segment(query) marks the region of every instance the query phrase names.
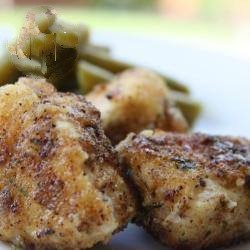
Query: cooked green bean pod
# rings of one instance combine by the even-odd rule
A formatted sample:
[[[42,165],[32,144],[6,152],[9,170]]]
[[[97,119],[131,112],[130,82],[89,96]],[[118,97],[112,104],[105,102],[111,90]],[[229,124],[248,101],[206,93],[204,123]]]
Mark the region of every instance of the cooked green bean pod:
[[[180,82],[173,79],[164,75],[161,75],[162,77],[165,81],[169,88],[175,91],[182,92],[187,94],[191,93],[190,92],[189,88],[185,85],[181,83]]]
[[[114,59],[107,55],[93,51],[86,51],[88,50],[84,51],[78,56],[82,59],[109,71],[113,73],[119,73],[125,70],[133,67],[133,66],[127,63]]]
[[[66,48],[72,48],[80,46],[81,47],[86,43],[88,42],[89,36],[89,32],[87,28],[83,25],[76,25],[78,26],[71,25],[60,20],[56,20],[54,23],[49,29],[52,34],[55,34],[55,42],[59,45]]]
[[[192,126],[198,117],[202,109],[202,107],[200,103],[196,101],[193,100],[189,95],[176,91],[171,91],[171,96],[177,107],[179,107],[190,126]]]
[[[77,69],[77,80],[80,90],[80,91],[83,95],[87,93],[93,89],[95,85],[102,83],[105,83],[111,80],[114,76],[114,74],[104,69],[92,64],[82,60],[78,62]]]
[[[2,85],[15,82],[20,74],[21,74],[16,68],[10,61],[7,55],[5,55],[0,58],[0,86],[2,86]]]
[[[99,45],[89,43],[85,44],[80,50],[79,48],[79,57],[83,56],[83,58],[85,53],[90,54],[88,53],[100,54],[105,56],[109,56],[110,55],[110,51],[111,51],[109,47]]]
[[[56,19],[56,14],[54,10],[49,8],[45,6],[38,6],[40,7],[33,8],[33,9],[30,15],[33,15],[35,19],[35,23],[36,23],[39,30],[43,33],[50,33],[49,31],[49,27],[51,27],[55,21]]]
[[[42,76],[59,87],[59,81],[65,78],[70,73],[75,66],[78,53],[78,47],[83,46],[83,43],[87,42],[88,38],[88,31],[85,26],[76,26],[64,23],[58,20],[53,10],[45,7],[38,7],[28,13],[26,22],[20,33],[19,37],[16,42],[9,47],[9,57],[14,66],[25,75],[35,75]]]

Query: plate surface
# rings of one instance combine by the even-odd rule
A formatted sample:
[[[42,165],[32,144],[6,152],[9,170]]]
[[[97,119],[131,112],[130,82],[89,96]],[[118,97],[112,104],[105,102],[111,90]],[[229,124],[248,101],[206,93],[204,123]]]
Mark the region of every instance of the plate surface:
[[[114,56],[130,61],[142,66],[150,67],[167,74],[187,84],[191,87],[194,97],[202,102],[204,109],[202,116],[194,128],[194,131],[205,132],[216,134],[238,135],[243,136],[250,137],[250,116],[249,112],[250,106],[250,61],[245,61],[228,56],[221,53],[205,49],[197,48],[184,42],[167,39],[163,40],[140,36],[109,32],[94,32],[93,39],[96,43],[105,44],[113,48]],[[167,248],[159,244],[155,241],[141,229],[133,225],[129,225],[127,229],[113,237],[112,241],[106,246],[98,246],[92,250],[162,250]],[[250,250],[250,243],[246,243],[238,246],[227,248],[229,250]],[[11,33],[7,32],[0,32],[0,41],[3,45],[7,38],[11,37]],[[0,250],[6,250],[11,248],[0,244]]]

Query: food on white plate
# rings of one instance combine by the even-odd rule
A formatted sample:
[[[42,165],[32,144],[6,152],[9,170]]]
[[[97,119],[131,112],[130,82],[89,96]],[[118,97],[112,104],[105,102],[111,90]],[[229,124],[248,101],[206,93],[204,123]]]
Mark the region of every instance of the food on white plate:
[[[179,250],[194,250],[208,248],[213,249],[218,246],[226,246],[244,239],[250,239],[250,141],[243,138],[224,136],[213,136],[202,134],[192,134],[188,135],[169,133],[157,130],[146,130],[138,134],[132,133],[117,146],[120,161],[129,174],[131,180],[137,190],[138,196],[141,201],[141,211],[138,215],[136,221],[155,237],[165,244]]]
[[[6,85],[0,88],[0,219],[0,240],[28,249],[83,249],[91,247],[100,242],[105,243],[111,238],[112,234],[124,228],[128,222],[135,214],[135,201],[129,187],[122,176],[122,172],[118,166],[116,155],[101,126],[99,111],[82,96],[71,93],[58,93],[53,86],[42,79],[20,78],[16,84]]]
[[[169,131],[186,132],[188,128],[188,124],[180,111],[171,100],[171,93],[165,84],[161,77],[150,71],[142,69],[131,69],[133,70],[128,70],[119,75],[108,84],[100,85],[96,86],[93,91],[86,95],[86,99],[90,101],[101,113],[102,124],[106,134],[111,140],[114,145],[123,139],[124,139],[129,132],[139,132],[144,129],[149,128],[160,128]]]

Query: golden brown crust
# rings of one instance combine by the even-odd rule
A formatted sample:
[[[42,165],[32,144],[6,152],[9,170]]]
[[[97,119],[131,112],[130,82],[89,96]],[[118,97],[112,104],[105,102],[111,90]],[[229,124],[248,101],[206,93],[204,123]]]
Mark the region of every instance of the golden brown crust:
[[[111,140],[113,144],[117,144],[120,141],[125,138],[128,133],[133,132],[137,133],[144,129],[153,128],[160,128],[167,131],[187,132],[188,127],[187,123],[180,110],[171,103],[170,93],[162,78],[150,71],[142,69],[132,69],[124,72],[119,75],[108,84],[95,86],[97,87],[85,97],[101,111],[101,120],[106,134]]]
[[[131,134],[122,142],[117,147],[120,159],[124,167],[128,169],[131,179],[139,191],[142,202],[141,214],[137,217],[137,222],[145,227],[150,232],[164,243],[176,249],[202,249],[208,247],[227,245],[237,240],[250,238],[250,212],[249,208],[250,200],[250,187],[249,183],[250,169],[250,141],[243,138],[236,138],[224,136],[212,136],[201,134],[185,135],[169,133],[158,131],[145,131],[137,135]]]
[[[97,243],[109,240],[112,234],[125,226],[130,218],[134,216],[134,199],[129,189],[120,174],[115,153],[109,141],[105,136],[100,124],[100,113],[88,102],[81,96],[69,93],[59,93],[52,86],[41,79],[34,80],[23,78],[14,85],[8,85],[0,88],[0,200],[0,239],[9,242],[29,248],[36,249],[79,249],[88,248]]]

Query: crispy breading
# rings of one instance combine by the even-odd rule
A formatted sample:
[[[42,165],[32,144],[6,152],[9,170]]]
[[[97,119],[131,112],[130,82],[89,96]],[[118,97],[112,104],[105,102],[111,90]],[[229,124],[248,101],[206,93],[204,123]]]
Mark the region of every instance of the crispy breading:
[[[178,250],[191,250],[228,245],[238,240],[250,238],[250,141],[242,138],[221,136],[212,136],[201,134],[183,135],[158,131],[147,130],[137,135],[131,134],[117,146],[121,163],[128,173],[137,190],[141,203],[141,212],[137,219],[138,223],[143,225],[145,229],[151,233],[162,242]]]
[[[171,131],[186,132],[188,128],[187,122],[178,108],[173,105],[170,100],[170,92],[163,80],[157,75],[149,70],[139,69],[133,69],[123,72],[108,84],[104,84],[96,86],[95,89],[86,96],[87,100],[88,100],[101,111],[101,120],[106,134],[111,140],[114,145],[125,138],[128,133],[133,132],[139,132],[144,129],[151,128],[160,128],[164,130]]]
[[[82,96],[69,93],[61,93],[56,91],[53,86],[40,79],[21,78],[15,85],[7,85],[0,88],[0,228],[0,239],[28,249],[83,249],[88,248],[99,242],[107,242],[113,233],[123,228],[134,214],[134,200],[129,188],[122,178],[115,153],[100,124],[100,113],[88,102]]]

